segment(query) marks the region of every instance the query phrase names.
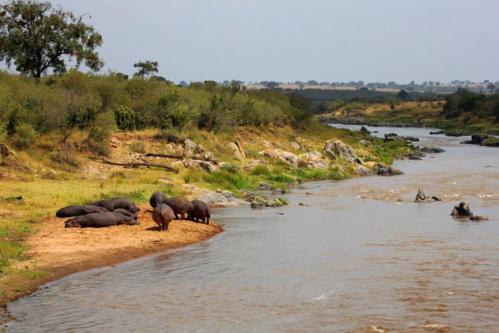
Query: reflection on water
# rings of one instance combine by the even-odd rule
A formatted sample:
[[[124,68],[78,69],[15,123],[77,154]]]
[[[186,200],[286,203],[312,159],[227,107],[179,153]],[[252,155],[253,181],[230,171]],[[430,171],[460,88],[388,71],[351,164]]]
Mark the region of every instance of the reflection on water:
[[[499,149],[458,145],[460,139],[429,135],[426,129],[374,128],[378,130],[422,137],[421,144],[445,145],[446,153],[428,156],[424,161],[399,161],[396,165],[407,173],[399,178],[369,177],[340,182],[310,183],[288,195],[289,206],[276,209],[256,210],[233,208],[216,211],[216,221],[225,225],[225,232],[204,243],[111,267],[77,274],[47,285],[34,295],[12,303],[9,308],[19,321],[10,323],[6,332],[289,332],[374,331],[378,330],[421,331],[446,325],[452,330],[493,332],[497,330],[499,300]],[[457,222],[449,216],[452,206],[461,200],[469,201],[473,210],[492,219],[481,223]],[[430,204],[411,203],[418,188],[443,197],[444,201]]]

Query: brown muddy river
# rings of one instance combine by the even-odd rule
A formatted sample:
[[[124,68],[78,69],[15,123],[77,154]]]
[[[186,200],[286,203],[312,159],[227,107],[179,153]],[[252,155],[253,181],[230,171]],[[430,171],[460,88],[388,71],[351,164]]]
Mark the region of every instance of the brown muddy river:
[[[6,332],[351,332],[499,332],[499,149],[458,144],[464,139],[429,135],[429,129],[376,128],[382,135],[385,131],[421,137],[420,144],[443,146],[447,152],[428,156],[423,161],[402,161],[395,163],[406,175],[395,177],[368,177],[338,182],[309,183],[287,195],[290,205],[279,209],[253,210],[246,208],[216,210],[215,220],[225,226],[225,232],[206,242],[118,265],[76,274],[46,285],[33,295],[9,304],[9,310],[18,319],[5,327]],[[461,200],[467,201],[475,213],[488,216],[491,220],[484,222],[459,222],[450,217],[451,208]],[[419,204],[412,202],[418,187],[428,193],[441,196],[442,202]]]

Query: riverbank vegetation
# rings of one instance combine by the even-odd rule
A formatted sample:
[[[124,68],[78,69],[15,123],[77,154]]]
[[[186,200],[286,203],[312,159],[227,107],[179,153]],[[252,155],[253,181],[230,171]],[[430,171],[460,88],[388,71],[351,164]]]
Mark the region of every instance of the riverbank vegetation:
[[[455,135],[488,134],[499,135],[499,94],[480,94],[461,89],[454,94],[448,95],[436,101],[401,101],[389,103],[375,103],[355,102],[345,103],[341,101],[333,101],[328,104],[327,111],[320,117],[325,121],[337,121],[347,123],[357,123],[379,125],[430,127],[442,129],[446,134]]]
[[[298,98],[293,99],[279,93],[266,91],[245,91],[238,86],[222,87],[213,82],[195,83],[187,87],[179,87],[163,80],[136,78],[130,79],[114,74],[98,76],[73,71],[66,74],[46,77],[39,80],[4,73],[0,74],[0,142],[4,147],[0,163],[0,195],[2,224],[0,228],[0,268],[4,289],[14,279],[25,277],[36,279],[45,273],[32,266],[26,269],[20,264],[31,256],[25,241],[37,228],[40,218],[53,215],[56,209],[65,205],[91,201],[100,198],[122,196],[140,203],[147,202],[149,194],[159,189],[168,194],[196,195],[203,191],[227,190],[241,198],[265,184],[266,188],[283,189],[306,180],[342,179],[355,175],[355,164],[338,157],[322,165],[306,158],[311,151],[322,154],[326,140],[336,139],[352,147],[368,166],[369,161],[388,164],[408,153],[409,149],[403,142],[384,142],[361,133],[334,129],[313,120],[311,111],[303,108],[307,103]],[[159,167],[137,168],[105,164],[104,161],[126,163],[145,162],[170,166],[176,171],[169,171]],[[177,158],[146,157],[147,153],[167,153]],[[193,145],[188,152],[186,140]],[[204,162],[217,161],[206,167]],[[302,160],[312,164],[302,165]],[[235,150],[236,142],[241,151]],[[285,160],[290,156],[296,160]]]

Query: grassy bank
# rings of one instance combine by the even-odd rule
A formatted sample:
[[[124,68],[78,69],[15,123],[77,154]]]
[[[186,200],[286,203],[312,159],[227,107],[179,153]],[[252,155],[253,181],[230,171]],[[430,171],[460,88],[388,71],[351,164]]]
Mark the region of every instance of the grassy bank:
[[[44,78],[40,81],[4,74],[0,74],[0,142],[9,148],[0,155],[0,297],[4,302],[26,292],[23,281],[44,281],[44,263],[34,263],[29,241],[41,230],[43,217],[52,216],[58,208],[71,204],[83,203],[109,197],[126,197],[139,204],[147,202],[151,193],[159,190],[171,195],[197,196],[210,191],[227,190],[240,198],[264,185],[277,189],[284,189],[304,181],[315,180],[340,180],[356,175],[358,165],[337,156],[326,157],[321,155],[327,140],[338,140],[352,147],[363,161],[389,164],[411,150],[401,141],[384,142],[361,133],[329,128],[311,119],[311,112],[298,101],[290,101],[286,96],[269,92],[247,92],[238,87],[221,87],[211,82],[195,84],[188,87],[178,87],[165,82],[141,79],[127,80],[115,75],[96,77],[74,72],[61,76]],[[173,172],[158,167],[134,168],[105,164],[105,160],[124,163],[144,162],[169,166]],[[311,154],[319,154],[319,167],[301,164]],[[145,153],[166,153],[183,158],[148,158]],[[279,156],[270,157],[269,153],[289,155],[301,163],[295,163]],[[235,142],[242,149],[243,156],[234,151]]]
[[[467,103],[467,97],[463,97],[459,94],[448,96],[447,100],[431,101],[419,101],[384,103],[368,103],[355,102],[344,105],[334,105],[329,112],[321,115],[321,119],[348,123],[352,123],[376,125],[426,127],[438,128],[444,130],[445,134],[454,135],[488,134],[499,135],[499,121],[497,115],[499,104],[499,99],[495,95],[479,97],[484,95],[469,93],[475,96],[476,101]]]

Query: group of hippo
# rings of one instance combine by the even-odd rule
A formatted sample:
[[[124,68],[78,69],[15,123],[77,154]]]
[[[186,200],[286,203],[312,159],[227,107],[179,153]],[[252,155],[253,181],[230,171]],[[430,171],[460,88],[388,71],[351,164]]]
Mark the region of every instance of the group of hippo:
[[[163,192],[156,192],[152,194],[149,202],[153,210],[152,216],[154,221],[158,224],[160,231],[166,231],[170,222],[174,219],[187,219],[198,222],[209,224],[211,215],[209,206],[204,202],[200,200],[196,200],[190,201],[182,197],[177,197],[167,198]]]
[[[71,218],[65,222],[65,228],[99,228],[125,224],[126,225],[134,225],[138,224],[138,215],[139,209],[135,204],[124,198],[113,198],[98,201],[84,205],[76,205],[64,207],[56,212],[56,216],[60,218]],[[165,194],[161,192],[154,192],[149,201],[153,209],[152,214],[152,218],[158,225],[160,231],[166,231],[170,222],[174,219],[189,219],[193,221],[209,224],[211,215],[209,206],[204,202],[200,200],[196,200],[190,201],[182,197],[175,197],[167,198]]]

